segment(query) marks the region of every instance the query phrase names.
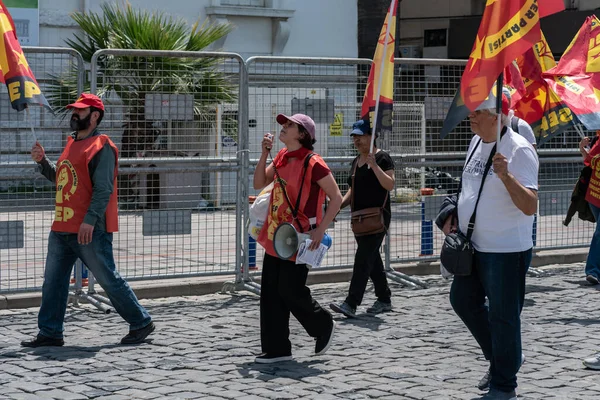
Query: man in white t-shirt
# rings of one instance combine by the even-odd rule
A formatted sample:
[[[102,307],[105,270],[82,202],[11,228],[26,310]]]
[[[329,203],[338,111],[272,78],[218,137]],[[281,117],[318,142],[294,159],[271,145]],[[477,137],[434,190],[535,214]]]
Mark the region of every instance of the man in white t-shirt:
[[[478,205],[471,242],[475,250],[472,275],[454,277],[450,293],[450,301],[454,310],[463,321],[479,344],[486,359],[490,361],[490,368],[483,380],[489,380],[489,391],[483,399],[516,399],[517,373],[522,362],[520,315],[523,306],[525,290],[525,278],[532,259],[532,233],[533,217],[537,207],[537,198],[539,161],[533,147],[521,136],[508,127],[509,118],[508,99],[503,95],[501,117],[489,106],[495,103],[495,98],[491,93],[489,97],[476,112],[469,115],[472,130],[475,134],[470,144],[462,176],[462,187],[457,204],[458,228],[463,234],[467,235],[468,225],[474,210],[486,165],[492,151],[496,148],[497,132],[497,119],[501,118],[502,136],[485,181]],[[450,215],[442,228],[446,234],[456,229]],[[485,302],[486,296],[489,300],[489,307]]]
[[[535,149],[537,144],[536,138],[531,126],[524,120],[513,115],[509,120],[508,126],[514,131],[524,137]],[[507,98],[510,106],[511,100],[511,95],[510,90],[506,87],[502,88],[503,93]]]

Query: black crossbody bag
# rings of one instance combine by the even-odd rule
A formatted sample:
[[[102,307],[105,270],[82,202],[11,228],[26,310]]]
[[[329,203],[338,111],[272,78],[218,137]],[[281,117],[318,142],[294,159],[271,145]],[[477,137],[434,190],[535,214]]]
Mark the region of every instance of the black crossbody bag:
[[[471,274],[472,270],[474,254],[474,249],[471,242],[476,216],[477,208],[481,195],[484,183],[492,164],[492,159],[496,152],[497,143],[495,144],[489,155],[485,168],[474,209],[469,222],[466,237],[460,230],[447,235],[442,246],[440,260],[444,268],[449,272],[457,276],[467,276]],[[468,158],[466,165],[468,165],[474,153],[481,142],[481,138]],[[462,174],[457,196],[457,208],[458,206],[458,200],[462,186]],[[458,227],[458,216],[456,218]]]

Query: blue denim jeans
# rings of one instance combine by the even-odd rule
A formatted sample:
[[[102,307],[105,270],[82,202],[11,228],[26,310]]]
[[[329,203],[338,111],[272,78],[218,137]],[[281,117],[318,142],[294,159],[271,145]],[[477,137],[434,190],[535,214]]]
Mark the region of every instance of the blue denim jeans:
[[[480,346],[486,359],[490,361],[491,381],[491,388],[508,392],[517,387],[516,375],[520,367],[522,354],[520,316],[524,301],[525,289],[525,278],[532,259],[532,249],[526,251],[511,253],[486,253],[475,251],[473,270],[471,276],[455,276],[450,291],[450,301],[454,310],[463,321]],[[486,296],[489,301],[489,308],[485,303]]]
[[[117,272],[114,261],[112,243],[112,233],[94,229],[92,241],[89,245],[79,245],[77,241],[77,234],[64,234],[51,231],[49,236],[47,257],[42,292],[42,300],[38,318],[38,325],[41,335],[52,338],[63,338],[64,320],[68,299],[68,295],[71,272],[75,262],[79,257],[94,276],[106,293],[116,311],[129,323],[131,330],[145,327],[151,322],[151,318],[145,309],[140,305],[136,296],[128,284]]]
[[[599,219],[600,215],[600,208],[597,207],[591,204],[589,204],[591,210],[596,220],[596,227],[592,239],[586,263],[585,270],[585,275],[592,275],[600,279],[600,223]]]

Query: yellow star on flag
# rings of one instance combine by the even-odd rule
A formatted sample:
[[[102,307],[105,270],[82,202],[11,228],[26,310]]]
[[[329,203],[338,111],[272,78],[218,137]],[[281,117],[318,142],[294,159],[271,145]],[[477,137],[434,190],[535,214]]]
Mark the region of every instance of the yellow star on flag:
[[[71,196],[71,195],[67,193],[66,195],[65,193],[65,197],[64,195],[66,201],[69,201]]]
[[[469,58],[470,58],[472,63],[471,64],[470,70],[472,70],[478,60],[482,59],[483,47],[484,42],[477,35],[476,40],[475,47]]]
[[[21,52],[14,50],[13,51],[16,55],[18,59],[18,65],[22,65],[27,69],[29,69],[29,66],[24,54],[21,50]]]

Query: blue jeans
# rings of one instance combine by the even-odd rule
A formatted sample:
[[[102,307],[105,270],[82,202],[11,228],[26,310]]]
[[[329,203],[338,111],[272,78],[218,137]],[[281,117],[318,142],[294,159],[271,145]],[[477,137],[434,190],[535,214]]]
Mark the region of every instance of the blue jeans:
[[[597,207],[591,204],[589,204],[591,210],[596,220],[596,227],[592,239],[587,259],[585,268],[585,272],[586,276],[591,275],[595,276],[596,278],[600,278],[600,223],[599,219],[600,215],[600,208]]]
[[[52,338],[63,338],[64,320],[68,299],[68,295],[71,271],[76,260],[80,258],[92,273],[107,295],[116,311],[130,324],[130,330],[142,328],[146,326],[151,322],[151,318],[147,312],[139,303],[134,293],[128,284],[117,272],[114,261],[112,245],[112,233],[94,229],[92,241],[89,245],[79,245],[77,241],[77,234],[64,234],[51,231],[48,240],[48,250],[42,292],[42,300],[38,318],[38,325],[41,335]]]
[[[480,346],[486,359],[490,361],[491,381],[491,388],[508,392],[517,387],[516,375],[520,367],[522,354],[520,316],[524,301],[525,289],[525,278],[532,259],[532,249],[526,251],[511,253],[486,253],[475,251],[473,270],[471,276],[455,276],[450,291],[450,301],[454,310],[463,321]],[[489,301],[489,307],[484,304],[486,296]]]

